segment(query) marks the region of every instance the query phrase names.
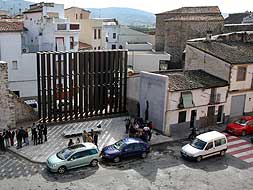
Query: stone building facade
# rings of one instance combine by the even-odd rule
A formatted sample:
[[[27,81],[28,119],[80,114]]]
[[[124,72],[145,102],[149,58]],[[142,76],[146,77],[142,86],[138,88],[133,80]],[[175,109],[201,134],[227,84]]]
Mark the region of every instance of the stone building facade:
[[[165,51],[171,54],[174,68],[178,68],[182,67],[182,59],[187,40],[195,38],[206,37],[207,31],[211,31],[213,35],[214,34],[218,34],[223,32],[224,23],[224,19],[218,7],[216,6],[210,6],[206,7],[184,7],[174,10],[156,14],[156,51]]]
[[[1,61],[0,64],[0,116],[0,129],[2,129],[7,127],[11,128],[15,128],[16,124],[29,121],[34,121],[38,119],[37,115],[32,108],[24,103],[23,100],[18,97],[12,92],[8,89],[8,70],[7,63]]]

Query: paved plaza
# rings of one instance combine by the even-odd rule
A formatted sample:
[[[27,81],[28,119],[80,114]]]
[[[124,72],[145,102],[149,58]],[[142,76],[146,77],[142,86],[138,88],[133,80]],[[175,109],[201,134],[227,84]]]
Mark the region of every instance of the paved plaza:
[[[120,117],[116,118],[112,118],[90,121],[74,123],[62,124],[52,126],[48,126],[48,141],[38,145],[34,146],[32,141],[30,140],[30,146],[23,146],[23,148],[19,149],[12,147],[11,150],[12,151],[34,162],[45,163],[47,158],[52,154],[57,152],[62,149],[66,147],[70,138],[72,138],[75,143],[77,137],[64,137],[63,133],[66,131],[71,130],[81,131],[85,130],[89,132],[92,129],[96,129],[98,125],[101,125],[101,132],[98,138],[98,146],[100,150],[105,146],[113,143],[127,136],[125,133],[125,121],[126,117]],[[155,132],[154,131],[150,144],[158,144],[170,141],[174,140],[173,139]],[[82,140],[81,136],[78,137]],[[29,135],[31,140],[31,133],[30,135]]]

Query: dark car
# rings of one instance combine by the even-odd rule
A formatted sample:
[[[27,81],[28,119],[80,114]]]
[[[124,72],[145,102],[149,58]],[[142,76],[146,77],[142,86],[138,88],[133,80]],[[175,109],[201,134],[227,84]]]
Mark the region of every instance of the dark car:
[[[150,152],[150,145],[140,139],[136,138],[125,138],[117,142],[112,145],[107,146],[102,149],[101,154],[102,158],[116,162],[118,162],[122,159],[130,157],[135,157],[139,156],[142,158],[146,158],[148,153]]]

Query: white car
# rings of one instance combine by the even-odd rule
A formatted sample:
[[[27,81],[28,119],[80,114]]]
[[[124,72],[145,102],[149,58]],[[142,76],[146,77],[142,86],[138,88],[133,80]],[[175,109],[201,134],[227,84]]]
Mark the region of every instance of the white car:
[[[219,154],[223,157],[228,147],[227,143],[227,139],[225,135],[219,132],[215,131],[211,131],[197,136],[192,142],[192,143],[186,145],[182,147],[181,152],[182,157],[193,159],[199,162],[200,161],[204,158]]]

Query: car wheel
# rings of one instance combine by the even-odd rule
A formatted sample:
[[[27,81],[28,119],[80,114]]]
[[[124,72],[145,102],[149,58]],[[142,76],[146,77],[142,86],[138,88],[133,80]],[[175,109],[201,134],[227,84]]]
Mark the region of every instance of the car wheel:
[[[245,136],[246,135],[246,131],[242,131],[242,136]]]
[[[64,166],[62,166],[58,168],[58,173],[60,174],[64,174],[66,171],[66,167]]]
[[[202,159],[201,155],[200,157],[199,155],[196,159],[197,162],[200,162]]]
[[[147,157],[147,153],[145,152],[144,151],[141,155],[141,159],[142,157],[143,159]]]
[[[225,151],[223,149],[220,153],[221,156],[224,156],[225,155]]]
[[[92,160],[90,163],[90,164],[92,167],[96,167],[98,164],[98,160]]]
[[[116,163],[120,162],[120,156],[119,158],[118,156],[114,158],[113,161]]]

